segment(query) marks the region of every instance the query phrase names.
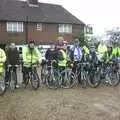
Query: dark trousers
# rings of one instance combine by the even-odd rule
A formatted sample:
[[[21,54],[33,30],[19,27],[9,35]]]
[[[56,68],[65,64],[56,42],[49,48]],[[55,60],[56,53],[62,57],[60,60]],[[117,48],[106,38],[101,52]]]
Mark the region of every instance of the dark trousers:
[[[22,70],[23,76],[23,82],[27,81],[26,80],[26,77],[29,73],[31,70],[31,69],[32,68],[23,66]]]
[[[5,72],[5,81],[8,82],[9,81],[10,73],[10,72],[12,68],[8,68],[6,65]],[[17,70],[16,72],[17,68],[15,67],[14,66],[13,70],[16,74],[16,83],[17,81]]]

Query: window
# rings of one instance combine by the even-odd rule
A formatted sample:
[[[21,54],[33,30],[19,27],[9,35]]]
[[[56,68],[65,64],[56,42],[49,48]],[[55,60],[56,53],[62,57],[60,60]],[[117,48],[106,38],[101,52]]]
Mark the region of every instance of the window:
[[[23,32],[23,22],[7,22],[7,32]]]
[[[60,24],[59,27],[59,33],[72,33],[72,25],[70,24]]]
[[[42,24],[40,23],[37,24],[37,29],[38,31],[42,31]]]

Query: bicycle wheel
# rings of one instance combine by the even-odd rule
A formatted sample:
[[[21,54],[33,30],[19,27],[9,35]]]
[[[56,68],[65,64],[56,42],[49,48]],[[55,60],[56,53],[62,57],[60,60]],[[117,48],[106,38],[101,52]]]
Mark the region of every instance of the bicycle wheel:
[[[24,86],[26,89],[29,83],[29,74],[26,74],[25,77],[24,84]]]
[[[77,83],[76,81],[75,74],[70,70],[66,70],[68,69],[64,70],[65,71],[61,72],[62,80],[62,87],[65,88],[72,88],[77,85],[75,84]]]
[[[14,90],[16,87],[17,81],[17,77],[15,72],[14,71],[10,71],[9,82],[9,88],[10,90]]]
[[[118,72],[112,72],[112,71],[108,74],[109,80],[109,85],[114,86],[112,87],[116,87],[120,82],[120,77]]]
[[[1,74],[0,77],[0,97],[2,94],[3,96],[6,90],[5,78],[3,74]]]
[[[88,82],[89,86],[93,88],[97,88],[100,84],[101,80],[100,79],[100,72],[96,71],[97,72],[90,72],[88,75],[89,79],[88,77]]]
[[[46,84],[48,88],[60,88],[61,87],[62,79],[62,78],[59,72],[55,70],[54,69],[53,73],[49,72],[48,73],[46,77]]]
[[[31,71],[30,77],[31,85],[36,91],[38,89],[40,85],[40,81],[37,71],[36,70],[32,72]]]
[[[47,68],[43,68],[41,71],[41,81],[43,86],[46,86],[46,76],[48,73],[48,72]]]
[[[87,73],[85,72],[81,72],[81,84],[82,88],[86,88],[87,86],[87,80],[88,82],[87,77]]]

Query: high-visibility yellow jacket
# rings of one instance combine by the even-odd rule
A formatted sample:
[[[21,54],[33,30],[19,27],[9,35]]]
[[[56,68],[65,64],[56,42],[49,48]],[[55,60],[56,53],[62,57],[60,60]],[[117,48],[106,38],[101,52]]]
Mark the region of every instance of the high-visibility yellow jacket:
[[[88,55],[89,53],[89,49],[85,46],[83,46],[83,49],[85,53],[83,54]]]
[[[60,51],[62,54],[63,59],[62,60],[58,60],[58,66],[62,67],[66,67],[67,65],[67,60],[68,58],[66,52],[64,50],[60,50]]]
[[[35,48],[32,50],[31,51],[29,47],[25,47],[24,49],[23,47],[23,65],[26,67],[30,67],[32,63],[33,64],[37,62],[41,63],[42,59],[42,55],[41,54],[37,48]]]
[[[106,45],[103,45],[101,43],[98,47],[98,53],[104,54],[106,51],[107,53],[107,49]]]
[[[120,57],[120,48],[119,47],[115,47],[115,49],[114,47],[112,53],[114,57]]]
[[[3,51],[0,47],[0,73],[2,73],[4,69],[4,64],[6,60],[6,55],[4,51],[4,49]]]

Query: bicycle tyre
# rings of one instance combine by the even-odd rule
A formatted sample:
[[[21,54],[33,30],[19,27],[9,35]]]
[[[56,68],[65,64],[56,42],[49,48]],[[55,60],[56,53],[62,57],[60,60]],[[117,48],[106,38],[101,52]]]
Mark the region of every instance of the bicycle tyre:
[[[109,81],[109,85],[115,87],[119,85],[120,81],[120,76],[118,72],[112,74],[111,71],[108,75],[109,79],[110,77]]]
[[[81,72],[81,84],[82,88],[86,88],[87,86],[87,76],[86,72]]]
[[[100,84],[101,83],[100,76],[100,72],[98,71],[96,72],[90,72],[88,75],[89,79],[88,77],[88,82],[89,86],[93,88],[97,88]]]
[[[68,69],[65,70],[61,72],[62,80],[62,87],[65,88],[72,88],[77,85],[75,84],[77,83],[76,81],[75,74],[70,70],[66,70]],[[65,75],[65,76],[64,77],[64,75]]]
[[[31,75],[30,79],[31,83],[31,86],[36,90],[39,88],[40,84],[40,79],[36,70],[32,72]]]
[[[6,93],[6,88],[5,79],[4,75],[0,75],[0,96],[4,95],[5,91]]]
[[[51,72],[48,72],[47,76],[46,74],[46,83],[47,87],[51,89],[54,88],[60,88],[61,86],[62,80],[61,75],[58,71],[54,70],[54,71],[51,75]]]

